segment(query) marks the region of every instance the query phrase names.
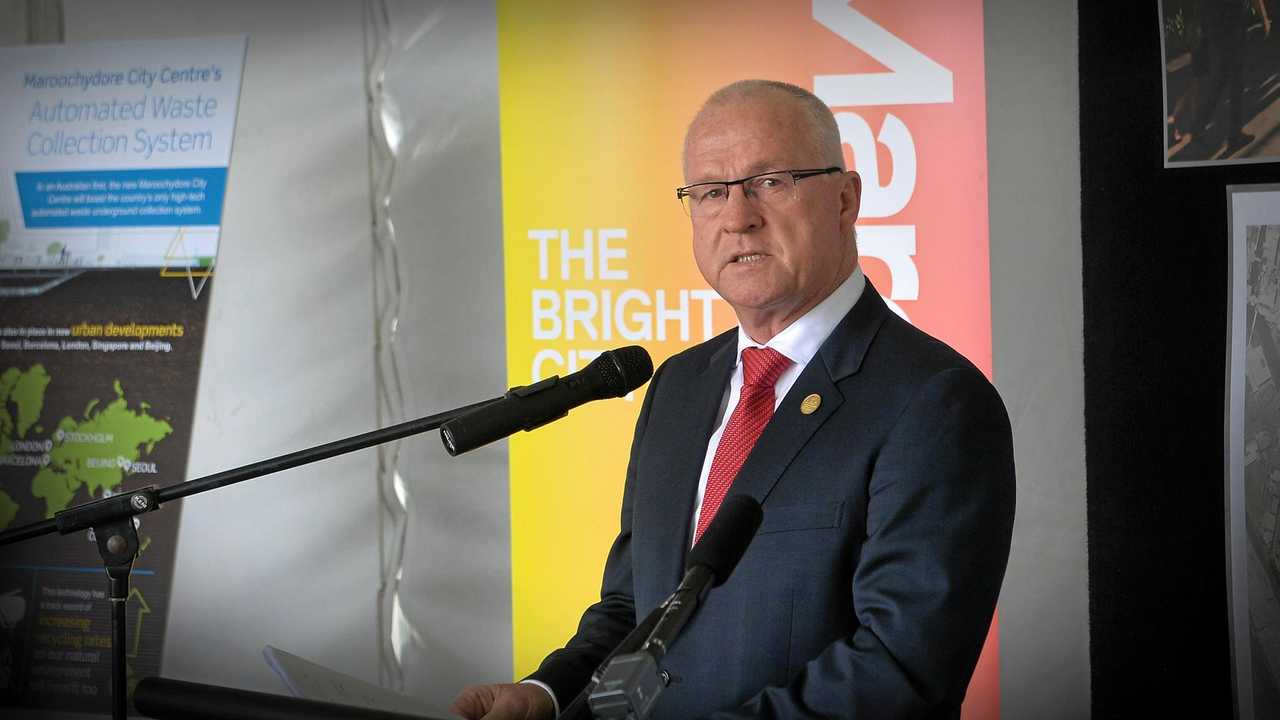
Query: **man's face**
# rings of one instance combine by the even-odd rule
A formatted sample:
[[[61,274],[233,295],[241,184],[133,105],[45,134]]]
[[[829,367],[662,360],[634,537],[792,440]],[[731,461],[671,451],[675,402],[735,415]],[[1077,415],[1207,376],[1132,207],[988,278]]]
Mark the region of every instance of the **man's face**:
[[[854,269],[857,257],[851,236],[859,205],[860,181],[854,172],[818,176],[799,180],[793,198],[781,203],[765,203],[744,196],[740,185],[730,188],[728,201],[716,216],[692,219],[695,262],[706,281],[732,306],[750,336],[763,342],[756,332],[771,337],[824,298]],[[731,102],[708,110],[694,124],[687,139],[685,161],[686,183],[732,180],[768,171],[820,168],[833,164],[813,147],[799,110],[782,99],[765,96]]]

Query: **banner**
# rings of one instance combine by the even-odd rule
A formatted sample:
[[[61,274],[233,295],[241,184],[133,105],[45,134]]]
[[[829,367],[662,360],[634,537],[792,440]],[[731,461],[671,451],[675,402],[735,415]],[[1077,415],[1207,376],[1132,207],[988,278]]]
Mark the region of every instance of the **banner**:
[[[209,295],[206,289],[215,261],[246,39],[234,37],[138,43],[0,48],[0,93],[8,100],[0,111],[0,531],[36,522],[74,505],[149,485],[168,485],[185,479]],[[111,614],[102,562],[91,531],[63,537],[45,535],[0,550],[0,707],[106,713],[110,694]],[[177,506],[137,519],[141,549],[133,571],[126,642],[129,681],[159,672],[179,517]]]
[[[864,190],[857,237],[862,267],[896,311],[924,330],[945,340],[990,375],[991,349],[982,2],[957,2],[813,0],[811,4],[766,1],[625,5],[564,1],[532,4],[503,0],[497,3],[509,382],[515,386],[581,368],[601,351],[629,343],[645,345],[656,362],[736,325],[731,309],[703,282],[693,262],[690,225],[673,193],[682,179],[681,151],[685,126],[711,91],[738,79],[757,77],[783,80],[812,90],[834,110],[850,165],[862,175]],[[513,587],[514,673],[521,677],[572,634],[582,609],[597,598],[604,558],[615,534],[631,434],[642,398],[639,392],[625,401],[590,404],[552,425],[510,440]],[[997,637],[994,625],[964,708],[966,717],[998,717]]]

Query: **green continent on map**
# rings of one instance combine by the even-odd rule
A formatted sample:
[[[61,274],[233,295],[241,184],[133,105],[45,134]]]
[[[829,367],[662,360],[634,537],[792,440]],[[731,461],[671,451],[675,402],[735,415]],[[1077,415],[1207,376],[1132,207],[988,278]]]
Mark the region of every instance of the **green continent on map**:
[[[25,373],[15,367],[7,368],[0,376],[0,455],[8,454],[11,448],[11,443],[15,431],[18,438],[24,438],[27,432],[38,420],[43,408],[45,390],[51,379],[42,365],[34,364]],[[12,403],[16,408],[16,420],[9,412],[8,407]]]
[[[6,529],[16,516],[20,506],[4,491],[0,489],[0,529]]]
[[[38,472],[33,480],[31,489],[32,495],[45,500],[46,506],[45,518],[51,518],[55,514],[68,506],[76,491],[83,483],[68,475],[57,472],[45,467]]]
[[[44,451],[45,458],[31,482],[31,495],[45,501],[45,516],[50,517],[67,507],[82,486],[91,498],[105,490],[118,491],[126,472],[130,471],[143,453],[151,453],[157,443],[172,433],[171,424],[149,415],[149,403],[140,402],[131,410],[119,380],[114,382],[115,399],[103,406],[96,398],[87,404],[82,419],[62,417],[51,439],[27,438],[33,426],[38,434],[43,432],[38,424],[45,402],[45,391],[53,379],[41,364],[33,364],[25,372],[13,366],[0,373],[0,457],[13,453],[15,440],[28,442],[18,445],[19,454],[30,454],[32,440]],[[13,494],[18,489],[10,486],[0,490],[0,530],[13,523],[20,506]]]
[[[82,419],[62,417],[51,439],[38,440],[46,451],[46,459],[31,481],[31,495],[45,501],[45,516],[50,517],[67,507],[82,486],[90,497],[120,489],[125,473],[130,471],[143,453],[151,453],[157,443],[172,433],[171,424],[150,415],[149,403],[141,402],[131,409],[119,380],[114,382],[115,399],[101,407],[97,398],[87,403]],[[34,441],[26,435],[34,426],[37,433],[43,432],[37,424],[44,407],[45,391],[52,379],[43,366],[36,363],[25,371],[12,367],[0,372],[0,457],[13,452],[15,440]],[[0,529],[6,528],[16,517],[19,506],[12,493],[18,489],[10,486],[0,491]],[[19,453],[33,452],[19,444]]]
[[[42,364],[33,364],[25,372],[13,366],[0,373],[0,457],[12,453],[14,436],[22,440],[34,424],[38,421],[44,405],[44,392],[51,379]],[[0,529],[5,529],[12,523],[20,507],[10,494],[0,488]],[[16,412],[10,413],[11,405]]]
[[[32,494],[46,501],[46,517],[50,517],[65,508],[83,484],[91,498],[104,489],[115,491],[120,487],[126,470],[145,452],[150,453],[158,442],[173,432],[170,423],[149,416],[146,402],[137,410],[130,409],[121,384],[117,380],[114,384],[116,399],[99,409],[91,402],[81,422],[65,416],[57,425],[49,464],[38,472],[32,483]]]

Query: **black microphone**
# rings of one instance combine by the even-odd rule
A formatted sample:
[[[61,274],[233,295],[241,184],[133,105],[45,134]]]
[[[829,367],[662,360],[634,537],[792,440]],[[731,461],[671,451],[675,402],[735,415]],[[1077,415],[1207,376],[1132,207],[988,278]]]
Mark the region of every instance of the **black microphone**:
[[[664,611],[666,605],[660,605],[652,610],[618,645],[600,664],[593,673],[587,684],[563,711],[556,720],[592,720],[592,715],[588,705],[588,699],[615,657],[636,652],[648,638]]]
[[[441,437],[447,451],[454,456],[508,436],[519,430],[528,431],[565,416],[569,410],[593,400],[624,396],[647,382],[653,374],[653,366],[649,354],[640,346],[628,346],[603,353],[583,369],[562,378],[553,376],[531,385],[512,388],[501,398],[474,411],[453,419],[441,426]]]
[[[686,564],[687,569],[680,585],[668,600],[664,614],[641,649],[654,655],[659,660],[668,650],[711,587],[717,587],[726,581],[742,557],[753,538],[762,520],[762,509],[755,499],[746,495],[732,495],[723,502],[701,538],[690,551]]]
[[[657,665],[694,613],[709,590],[725,582],[743,556],[762,520],[762,511],[757,501],[747,495],[734,495],[725,500],[699,541],[690,552],[686,565],[687,569],[680,585],[660,607],[664,611],[649,637],[639,651],[615,657],[588,698],[594,717],[602,720],[643,719],[649,714],[657,698],[670,679],[665,671],[660,672]]]

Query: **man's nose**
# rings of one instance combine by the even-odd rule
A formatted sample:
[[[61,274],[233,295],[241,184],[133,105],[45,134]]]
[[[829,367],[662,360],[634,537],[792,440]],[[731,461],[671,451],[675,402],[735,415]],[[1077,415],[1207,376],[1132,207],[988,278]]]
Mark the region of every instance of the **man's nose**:
[[[729,188],[725,204],[721,211],[720,216],[722,228],[727,232],[738,233],[751,231],[761,226],[763,220],[758,207],[754,199],[749,197],[745,188],[741,185]]]

